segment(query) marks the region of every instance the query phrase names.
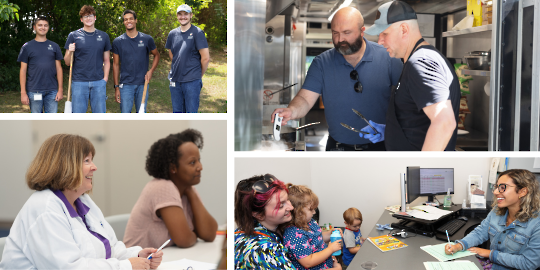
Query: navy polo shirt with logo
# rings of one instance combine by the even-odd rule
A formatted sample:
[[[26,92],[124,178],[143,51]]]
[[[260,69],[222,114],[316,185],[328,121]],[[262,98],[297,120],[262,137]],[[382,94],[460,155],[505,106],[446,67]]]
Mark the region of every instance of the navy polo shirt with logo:
[[[366,49],[360,62],[354,67],[345,60],[344,56],[334,48],[327,50],[314,59],[309,69],[302,88],[321,95],[325,109],[325,115],[328,125],[329,135],[338,142],[348,144],[367,144],[371,141],[359,137],[358,133],[348,130],[339,124],[345,123],[359,130],[368,125],[352,111],[353,107],[369,120],[382,124],[386,124],[386,114],[389,103],[392,85],[397,85],[403,65],[400,59],[391,58],[386,50],[382,45],[369,41],[364,38]],[[350,78],[350,73],[354,70],[358,71],[359,80],[363,86],[363,93],[355,93],[354,86],[357,81]]]
[[[44,91],[58,90],[58,84],[56,66],[56,60],[62,60],[63,58],[59,45],[53,41],[47,40],[43,42],[39,42],[35,40],[31,40],[23,45],[20,51],[17,61],[27,63],[27,69],[26,92]]]
[[[149,52],[157,48],[152,37],[139,31],[135,38],[131,38],[125,33],[115,39],[112,46],[112,53],[119,55],[121,67],[120,70],[120,83],[130,85],[143,85],[145,80],[144,78],[148,70],[149,64]]]
[[[81,28],[70,33],[64,48],[68,50],[70,44],[75,43],[75,48],[72,71],[72,81],[86,82],[102,80],[104,78],[103,63],[103,53],[111,50],[111,46],[109,36],[104,32],[96,29],[94,33],[88,33]]]
[[[184,32],[182,32],[180,27],[174,29],[169,33],[165,47],[167,49],[171,50],[173,56],[169,78],[173,82],[188,82],[203,78],[202,77],[201,56],[199,52],[200,49],[208,48],[208,44],[204,32],[199,28],[191,24],[191,28]]]

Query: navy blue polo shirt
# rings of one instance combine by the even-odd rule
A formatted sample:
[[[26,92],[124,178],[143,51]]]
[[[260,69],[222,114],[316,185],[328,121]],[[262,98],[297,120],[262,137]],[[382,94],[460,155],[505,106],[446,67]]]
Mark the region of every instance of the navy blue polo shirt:
[[[208,48],[208,44],[204,32],[199,28],[191,24],[191,28],[184,32],[182,32],[180,27],[174,29],[169,33],[165,47],[167,49],[171,50],[173,56],[170,73],[169,74],[169,79],[174,82],[188,82],[203,78],[202,77],[201,56],[199,52],[200,49]]]
[[[109,36],[104,32],[96,29],[94,33],[88,33],[81,28],[70,33],[65,45],[65,49],[68,50],[71,43],[75,43],[75,48],[72,71],[72,80],[75,81],[85,82],[102,80],[104,78],[103,63],[103,53],[111,50],[111,46]]]
[[[20,51],[17,61],[27,63],[27,69],[26,92],[44,91],[58,90],[58,85],[56,65],[56,60],[62,60],[63,58],[59,45],[53,41],[47,40],[43,42],[39,42],[35,40],[31,40],[23,45]]]
[[[345,123],[357,129],[364,128],[368,124],[351,110],[356,109],[369,120],[382,124],[386,123],[386,114],[389,102],[392,85],[397,85],[403,65],[400,59],[391,58],[384,47],[376,43],[364,39],[366,46],[365,52],[360,62],[354,67],[346,61],[344,57],[335,48],[325,51],[314,59],[310,67],[302,88],[322,95],[326,118],[329,128],[329,135],[340,143],[351,144],[367,144],[371,141],[359,137],[357,133],[342,127],[339,123]],[[350,78],[350,72],[354,69],[358,71],[359,80],[363,86],[363,93],[358,93],[354,90],[354,86],[357,81]]]
[[[120,83],[130,85],[143,85],[145,80],[145,76],[148,70],[149,64],[149,52],[157,48],[152,37],[139,31],[137,37],[131,38],[125,33],[115,39],[112,46],[112,53],[119,55],[121,64],[120,71]]]

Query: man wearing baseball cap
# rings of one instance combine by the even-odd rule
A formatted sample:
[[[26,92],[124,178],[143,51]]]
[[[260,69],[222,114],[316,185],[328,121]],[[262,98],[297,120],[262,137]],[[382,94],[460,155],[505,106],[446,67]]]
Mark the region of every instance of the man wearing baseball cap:
[[[177,18],[181,25],[177,28],[170,31],[164,48],[169,49],[169,56],[172,61],[169,75],[171,96],[172,104],[174,113],[182,113],[189,112],[194,113],[198,112],[200,94],[202,87],[202,78],[208,66],[210,59],[208,44],[204,32],[199,28],[191,24],[192,14],[192,9],[188,5],[184,4],[177,8]]]
[[[418,25],[416,13],[407,3],[400,1],[393,1],[381,5],[378,9],[377,18],[373,26],[365,31],[367,35],[379,35],[379,44],[384,46],[392,58],[403,58],[404,64],[398,85],[392,92],[386,118],[386,125],[374,125],[379,132],[384,134],[386,149],[392,151],[402,150],[407,151],[421,150],[426,151],[454,151],[457,135],[457,126],[460,98],[460,89],[458,79],[453,67],[447,59],[437,50],[422,38]],[[363,137],[376,141],[381,135],[370,134]],[[363,130],[374,133],[369,126]]]
[[[277,112],[283,119],[284,125],[290,120],[304,117],[313,106],[321,95],[324,105],[329,134],[326,146],[326,151],[385,151],[385,146],[383,140],[373,141],[358,136],[358,134],[343,127],[342,123],[358,128],[368,125],[352,110],[360,112],[364,117],[378,123],[385,123],[386,112],[389,102],[391,86],[396,85],[403,65],[400,60],[389,57],[383,47],[364,38],[364,20],[360,11],[352,7],[345,7],[336,12],[331,22],[332,36],[334,47],[322,53],[314,59],[309,69],[302,88],[286,108],[277,108],[272,114],[272,123]]]

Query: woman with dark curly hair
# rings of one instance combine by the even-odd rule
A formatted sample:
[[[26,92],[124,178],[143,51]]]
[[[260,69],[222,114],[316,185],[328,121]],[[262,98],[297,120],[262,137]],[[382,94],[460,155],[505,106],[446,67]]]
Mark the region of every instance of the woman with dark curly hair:
[[[203,148],[203,138],[198,130],[188,129],[180,133],[170,135],[154,143],[149,150],[146,162],[146,171],[154,178],[144,188],[138,200],[132,210],[126,229],[124,238],[126,245],[131,246],[136,245],[151,246],[156,244],[160,246],[169,239],[173,239],[169,245],[174,244],[179,247],[189,247],[195,244],[198,238],[211,242],[216,238],[217,223],[204,206],[194,186],[200,183],[202,167],[199,150]]]
[[[449,255],[466,249],[488,259],[492,262],[492,269],[518,269],[527,270],[540,268],[540,192],[539,183],[534,174],[527,170],[513,169],[501,173],[493,190],[494,196],[493,209],[482,223],[464,238],[456,241],[455,245],[449,244],[445,245],[445,252]],[[488,240],[491,244],[490,249],[483,249],[476,246]]]

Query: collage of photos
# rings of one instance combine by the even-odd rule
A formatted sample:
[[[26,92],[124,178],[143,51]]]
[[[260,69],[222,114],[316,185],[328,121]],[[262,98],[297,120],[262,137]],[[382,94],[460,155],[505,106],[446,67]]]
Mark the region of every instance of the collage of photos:
[[[0,270],[106,269],[111,270],[237,270],[492,270],[540,270],[540,30],[540,2],[536,0],[266,0],[0,0],[0,149]]]

